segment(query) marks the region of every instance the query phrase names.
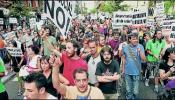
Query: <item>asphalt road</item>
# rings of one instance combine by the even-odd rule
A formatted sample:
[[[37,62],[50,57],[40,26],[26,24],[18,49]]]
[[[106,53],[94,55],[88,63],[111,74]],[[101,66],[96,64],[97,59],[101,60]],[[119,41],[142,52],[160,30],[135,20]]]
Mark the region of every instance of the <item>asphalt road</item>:
[[[141,80],[140,87],[139,94],[140,92],[139,96],[140,94],[140,99],[157,99],[157,95],[156,94],[153,90],[154,88],[153,81],[150,82],[150,86],[148,87],[147,88]],[[24,96],[20,96],[16,95],[18,94],[18,89],[17,80],[15,78],[15,77],[13,78],[7,82],[6,82],[5,86],[6,84],[6,89],[8,93],[9,97],[9,99],[22,99],[23,97]],[[123,88],[121,94],[119,97],[119,99],[125,99],[125,93]]]

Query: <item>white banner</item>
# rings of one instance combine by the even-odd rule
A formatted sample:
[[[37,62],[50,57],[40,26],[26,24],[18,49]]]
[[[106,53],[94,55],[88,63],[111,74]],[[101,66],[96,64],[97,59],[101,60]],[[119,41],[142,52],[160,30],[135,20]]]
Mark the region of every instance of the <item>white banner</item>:
[[[113,25],[118,25],[116,26],[121,25],[132,25],[132,21],[133,15],[132,17],[132,12],[122,11],[118,11],[120,12],[114,12],[113,15]]]
[[[30,24],[30,28],[35,28],[36,24],[36,18],[32,18],[30,19],[29,20]]]
[[[9,23],[13,24],[17,23],[17,19],[15,18],[9,18]]]
[[[3,25],[4,23],[3,18],[0,18],[0,25]]]
[[[164,13],[164,2],[159,2],[161,3],[156,3],[156,13],[157,21],[162,21],[165,16]]]
[[[133,18],[132,22],[133,26],[139,26],[146,25],[147,21],[148,13],[148,11],[144,10],[146,11],[139,11],[133,12]]]
[[[8,40],[13,38],[16,37],[15,34],[15,32],[13,31],[5,34],[3,34],[3,38],[4,37],[7,42]]]
[[[154,22],[154,18],[148,18],[147,21],[147,26],[152,26],[153,27],[155,23]]]
[[[171,39],[175,40],[175,23],[172,23],[171,28],[170,39]]]
[[[162,28],[163,29],[171,30],[171,27],[172,23],[175,23],[175,20],[163,20],[162,25],[163,23]]]
[[[58,0],[60,1],[52,0],[53,1],[49,0],[45,0],[44,5],[44,12],[46,13],[46,17],[47,17],[53,21],[54,23],[59,29],[63,36],[66,36],[67,34],[67,32],[69,28],[71,21],[74,11],[75,5],[76,2],[74,1],[70,1]]]
[[[9,52],[11,56],[15,57],[19,57],[22,56],[22,50],[18,48],[6,47],[7,51]]]

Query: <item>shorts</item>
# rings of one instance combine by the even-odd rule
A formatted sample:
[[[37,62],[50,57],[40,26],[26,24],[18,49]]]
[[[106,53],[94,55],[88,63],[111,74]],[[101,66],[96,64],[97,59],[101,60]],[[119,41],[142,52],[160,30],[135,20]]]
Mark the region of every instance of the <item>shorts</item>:
[[[147,62],[147,70],[150,71],[150,74],[152,70],[153,72],[154,77],[158,77],[159,75],[159,62]]]

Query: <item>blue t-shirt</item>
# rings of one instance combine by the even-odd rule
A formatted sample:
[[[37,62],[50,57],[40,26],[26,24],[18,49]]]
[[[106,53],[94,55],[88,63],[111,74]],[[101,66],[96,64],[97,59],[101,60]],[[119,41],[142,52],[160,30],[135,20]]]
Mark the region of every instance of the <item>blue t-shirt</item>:
[[[139,44],[135,46],[131,46],[130,44],[128,45],[123,46],[123,47],[122,51],[125,56],[126,61],[125,68],[125,74],[132,75],[139,75],[140,71],[141,67],[141,59],[140,55],[138,51],[138,48],[140,48],[141,52],[144,53],[144,47],[140,44]],[[127,47],[130,47],[133,53],[134,57],[134,58],[133,60],[133,56],[132,58],[129,51],[130,49]],[[135,58],[138,64],[136,64],[136,62],[134,61]],[[138,69],[139,67],[140,69]]]

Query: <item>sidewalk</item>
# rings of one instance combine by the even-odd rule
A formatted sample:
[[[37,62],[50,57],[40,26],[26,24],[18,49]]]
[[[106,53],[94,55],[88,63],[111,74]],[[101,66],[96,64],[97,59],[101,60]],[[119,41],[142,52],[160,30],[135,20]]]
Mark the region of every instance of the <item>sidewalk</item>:
[[[15,72],[11,72],[9,73],[3,77],[2,76],[2,80],[1,78],[2,83],[5,83],[14,77],[16,74]]]

